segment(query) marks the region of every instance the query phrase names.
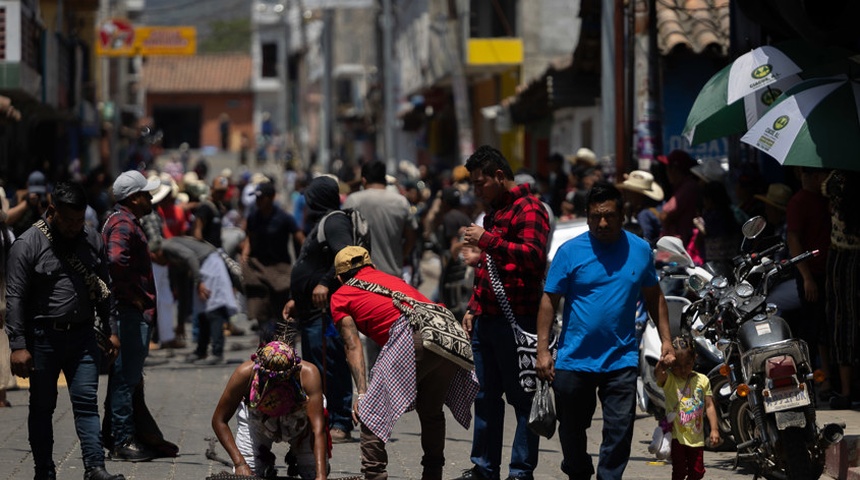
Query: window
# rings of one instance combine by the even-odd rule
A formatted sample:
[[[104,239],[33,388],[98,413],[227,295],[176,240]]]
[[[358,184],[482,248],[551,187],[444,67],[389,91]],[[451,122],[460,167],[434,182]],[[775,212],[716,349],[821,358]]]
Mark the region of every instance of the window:
[[[265,78],[274,78],[278,77],[277,60],[278,57],[277,52],[277,43],[267,43],[262,45],[262,67],[261,76]]]
[[[517,0],[470,0],[470,38],[484,38],[517,37]]]

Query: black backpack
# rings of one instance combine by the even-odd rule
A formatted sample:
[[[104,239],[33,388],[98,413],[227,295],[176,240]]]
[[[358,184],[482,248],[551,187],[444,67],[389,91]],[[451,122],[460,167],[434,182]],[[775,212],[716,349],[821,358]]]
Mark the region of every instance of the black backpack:
[[[325,215],[319,222],[317,228],[317,240],[321,245],[326,245],[325,228],[324,228],[326,220],[331,216],[337,214],[347,215],[350,220],[352,227],[352,245],[361,246],[371,252],[371,235],[367,221],[358,210],[349,208],[342,210],[335,210]]]

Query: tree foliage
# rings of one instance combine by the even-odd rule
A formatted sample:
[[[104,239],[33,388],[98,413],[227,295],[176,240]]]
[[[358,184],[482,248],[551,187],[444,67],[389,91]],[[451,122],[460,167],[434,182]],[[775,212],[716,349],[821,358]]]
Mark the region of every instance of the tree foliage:
[[[198,52],[203,53],[246,52],[250,52],[251,32],[251,27],[250,18],[244,17],[242,18],[223,20],[215,20],[210,23],[210,31],[206,38],[201,39],[198,45]]]

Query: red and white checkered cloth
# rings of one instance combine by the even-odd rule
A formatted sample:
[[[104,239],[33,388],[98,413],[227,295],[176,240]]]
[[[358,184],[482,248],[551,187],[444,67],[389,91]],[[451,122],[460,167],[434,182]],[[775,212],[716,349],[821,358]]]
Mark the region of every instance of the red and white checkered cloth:
[[[367,394],[358,406],[360,420],[385,443],[389,440],[395,424],[403,414],[414,409],[417,392],[415,357],[415,349],[412,329],[406,317],[401,317],[391,327],[389,340],[382,349],[373,369]],[[461,368],[457,372],[451,382],[445,402],[455,419],[467,430],[470,426],[472,417],[471,408],[479,389],[477,378],[473,370],[468,371]]]

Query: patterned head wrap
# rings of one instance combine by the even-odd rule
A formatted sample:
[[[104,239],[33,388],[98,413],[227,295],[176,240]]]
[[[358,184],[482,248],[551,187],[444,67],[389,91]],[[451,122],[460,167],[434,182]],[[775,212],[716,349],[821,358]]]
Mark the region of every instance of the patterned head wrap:
[[[301,385],[299,374],[301,370],[301,359],[289,344],[279,341],[273,341],[259,348],[251,358],[254,362],[254,372],[249,397],[249,407],[254,408],[267,416],[274,417],[285,415],[293,411],[308,398]]]

